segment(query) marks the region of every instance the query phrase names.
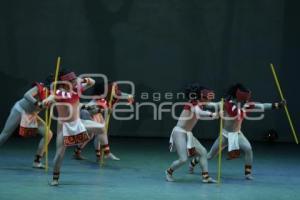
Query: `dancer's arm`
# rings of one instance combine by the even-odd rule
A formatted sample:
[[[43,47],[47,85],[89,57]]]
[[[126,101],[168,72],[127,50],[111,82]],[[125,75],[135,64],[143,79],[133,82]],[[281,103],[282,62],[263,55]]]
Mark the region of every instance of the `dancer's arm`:
[[[205,102],[207,103],[202,103],[205,109],[215,110],[213,111],[217,112],[219,109],[220,111],[221,103],[222,102]]]
[[[247,109],[260,109],[264,110],[279,109],[285,106],[286,105],[286,101],[285,100],[283,101],[271,103],[264,103],[252,102],[245,104],[244,108],[245,107]]]
[[[120,96],[125,99],[127,99],[128,103],[132,104],[134,102],[134,98],[133,95],[123,92],[120,92]]]
[[[191,110],[191,111],[195,113],[197,117],[209,117],[214,118],[218,115],[217,114],[206,110],[203,110],[199,107],[201,106],[195,105],[197,106],[193,106]]]
[[[95,85],[95,80],[91,78],[84,78],[83,80],[82,78],[81,87],[82,91],[84,91],[90,88]]]
[[[38,88],[36,86],[34,87],[29,90],[24,94],[24,98],[30,102],[34,104],[37,104],[38,101],[37,100],[35,97],[36,96],[38,92]]]
[[[50,95],[40,103],[39,104],[40,109],[41,108],[45,108],[50,106],[52,104],[56,102],[55,97],[52,93],[51,95]]]

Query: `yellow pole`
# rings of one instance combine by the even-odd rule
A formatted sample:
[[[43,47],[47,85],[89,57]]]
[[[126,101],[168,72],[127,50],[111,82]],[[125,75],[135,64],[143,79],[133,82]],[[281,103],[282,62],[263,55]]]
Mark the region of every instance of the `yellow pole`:
[[[45,113],[45,122],[46,126],[45,137],[45,141],[44,145],[45,151],[45,171],[47,174],[48,170],[48,137],[49,133],[48,129],[49,113],[49,108],[46,108]],[[46,90],[46,98],[48,98],[48,90]]]
[[[52,113],[50,110],[50,117],[49,114],[49,108],[47,108],[46,113],[46,142],[47,142],[45,146],[46,163],[45,169],[47,173],[48,170],[48,136],[50,131],[51,123]],[[58,57],[57,59],[55,75],[54,85],[54,89],[53,93],[55,96],[56,92],[56,83],[58,79],[58,74],[60,66],[61,58],[62,57]],[[48,94],[47,95],[48,97]]]
[[[113,83],[111,91],[111,93],[108,105],[109,105],[108,110],[109,108],[108,113],[108,115],[106,120],[105,121],[105,134],[108,134],[108,131],[110,119],[111,113],[110,109],[112,109],[111,105],[112,106],[113,97],[115,96],[115,84]],[[103,167],[104,163],[104,149],[101,149],[101,157],[100,166]]]
[[[294,128],[294,126],[290,116],[289,111],[287,105],[284,106],[284,107],[286,115],[287,116],[290,127],[295,141],[297,145],[299,143],[298,140],[296,132]],[[274,79],[281,98],[281,100],[285,100],[282,90],[280,85],[279,80],[277,75],[273,64],[271,63],[270,65]]]
[[[112,104],[113,98],[115,95],[115,84],[113,84],[111,93],[109,101],[109,106],[113,106],[110,104]],[[108,133],[108,131],[110,119],[111,112],[109,112],[108,115],[105,126],[105,131],[107,135]]]
[[[218,176],[217,180],[218,184],[221,184],[221,172],[222,156],[222,141],[223,135],[222,137],[223,125],[223,107],[224,101],[222,97],[220,104],[220,123],[219,138],[218,159]]]
[[[58,57],[57,60],[56,69],[55,73],[55,77],[54,84],[55,82],[54,87],[53,91],[54,89],[54,96],[56,91],[57,85],[56,83],[58,79],[59,68],[60,70],[61,57]]]

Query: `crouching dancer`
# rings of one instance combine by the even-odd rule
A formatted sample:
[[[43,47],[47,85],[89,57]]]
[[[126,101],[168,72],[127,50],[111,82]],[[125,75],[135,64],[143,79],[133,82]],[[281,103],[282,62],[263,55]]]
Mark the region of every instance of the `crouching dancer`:
[[[215,183],[216,181],[210,177],[208,173],[207,150],[201,144],[193,135],[192,130],[196,124],[198,120],[205,117],[214,118],[218,115],[209,111],[204,111],[201,103],[207,102],[214,98],[214,92],[196,84],[191,84],[185,91],[187,98],[188,96],[189,101],[184,107],[177,124],[173,130],[171,134],[170,141],[170,152],[178,151],[177,152],[179,159],[174,161],[171,165],[165,172],[166,180],[172,182],[174,181],[173,176],[174,171],[180,167],[188,161],[188,157],[199,157],[200,165],[202,169],[202,183]]]
[[[241,130],[244,119],[247,119],[247,114],[253,111],[262,111],[272,109],[278,109],[284,106],[286,103],[285,101],[273,103],[263,103],[251,102],[251,91],[241,84],[238,83],[229,88],[224,104],[224,112],[223,123],[224,125],[222,133],[222,150],[228,146],[228,160],[231,160],[240,157],[240,148],[245,154],[245,177],[248,181],[253,179],[252,173],[253,153],[252,148],[250,143]],[[208,154],[208,159],[212,159],[218,154],[219,150],[219,144],[220,138],[218,137],[211,148],[210,152]],[[205,106],[217,109],[215,108],[219,109],[221,103],[216,103],[210,102]],[[197,160],[193,159],[190,165],[191,170],[197,164]]]
[[[59,72],[59,79],[61,82],[57,84],[57,90],[55,91],[55,95],[51,95],[48,99],[44,100],[44,104],[45,103],[49,102],[54,103],[57,110],[58,116],[58,126],[56,146],[56,154],[54,160],[54,164],[53,179],[51,183],[52,186],[56,186],[59,184],[60,170],[64,156],[65,151],[67,146],[75,146],[84,143],[89,140],[91,134],[104,134],[104,124],[97,123],[91,120],[80,120],[80,93],[84,91],[95,84],[95,82],[92,78],[79,79],[74,72],[63,70]]]
[[[45,150],[45,146],[46,144],[45,139],[49,143],[52,137],[52,132],[50,131],[46,135],[46,125],[44,121],[37,114],[45,108],[42,105],[42,101],[46,98],[46,94],[52,81],[52,77],[53,76],[49,75],[44,83],[34,83],[32,88],[25,93],[22,99],[15,103],[15,104],[11,110],[8,118],[0,135],[0,147],[4,144],[13,133],[19,125],[19,135],[23,137],[32,137],[38,134],[42,136],[42,137],[39,143],[33,163],[33,167],[42,169],[46,167],[43,165],[42,160]]]
[[[128,103],[131,104],[133,103],[133,96],[123,92],[120,90],[115,82],[113,82],[108,84],[108,93],[106,97],[102,99],[93,100],[86,105],[81,111],[81,119],[89,119],[94,121],[98,123],[105,123],[106,121],[107,113],[111,111],[114,107],[114,105],[118,103],[120,99],[127,99]],[[116,161],[121,160],[111,152],[108,137],[108,133],[104,133],[106,134],[101,134],[95,137],[94,142],[95,149],[97,162],[100,162],[102,156],[106,159],[110,159]],[[74,158],[80,160],[84,159],[81,154],[83,149],[87,143],[85,143],[76,147],[74,153]],[[111,105],[109,103],[111,95],[111,92],[114,87],[115,95],[113,95]],[[102,92],[97,92],[97,95],[102,94]],[[102,152],[104,155],[101,155]]]

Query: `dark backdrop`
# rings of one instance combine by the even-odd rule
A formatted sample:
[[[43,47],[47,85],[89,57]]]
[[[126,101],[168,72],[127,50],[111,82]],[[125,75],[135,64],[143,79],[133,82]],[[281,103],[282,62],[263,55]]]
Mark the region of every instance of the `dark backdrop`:
[[[49,73],[54,71],[57,55],[62,56],[62,66],[74,69],[77,73],[104,73],[112,80],[132,80],[136,85],[138,97],[141,92],[179,92],[188,81],[197,81],[216,90],[217,98],[221,97],[228,86],[237,81],[242,82],[253,90],[254,100],[270,102],[279,99],[269,66],[270,61],[275,63],[297,130],[300,130],[296,120],[300,117],[298,106],[299,92],[298,86],[299,28],[299,6],[297,1],[289,0],[131,0],[26,0],[2,0],[0,8],[0,56],[1,93],[0,104],[0,124],[2,128],[11,107],[23,94],[34,80],[41,80]],[[143,108],[140,121],[123,122],[114,120],[111,123],[111,134],[123,136],[159,136],[168,137],[176,121],[171,119],[170,114],[165,113],[162,121],[152,120],[150,108]],[[284,112],[270,111],[262,122],[245,122],[244,131],[249,138],[261,140],[265,131],[271,128],[277,129],[282,141],[293,141]],[[218,129],[218,122],[200,122],[194,132],[199,138],[216,138]]]

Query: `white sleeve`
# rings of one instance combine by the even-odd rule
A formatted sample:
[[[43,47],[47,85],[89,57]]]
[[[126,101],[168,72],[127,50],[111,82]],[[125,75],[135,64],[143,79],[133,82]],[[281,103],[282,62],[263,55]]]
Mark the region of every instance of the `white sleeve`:
[[[272,109],[272,103],[260,103],[254,102],[253,104],[255,109],[269,110]],[[247,104],[245,105],[246,107],[247,109]]]
[[[123,93],[122,91],[120,96],[125,99],[125,98],[129,99],[128,98],[132,96],[132,95],[129,94],[124,92]]]
[[[193,107],[192,107],[191,111],[195,113],[197,117],[213,117],[213,113],[209,111],[206,111],[202,110],[199,106],[195,106]]]
[[[221,102],[210,102],[202,104],[206,107],[204,108],[219,110],[221,106]]]
[[[37,102],[37,99],[34,98],[35,94],[36,96],[38,92],[38,88],[36,86],[34,87],[29,90],[24,94],[24,98],[30,102],[34,104]]]

